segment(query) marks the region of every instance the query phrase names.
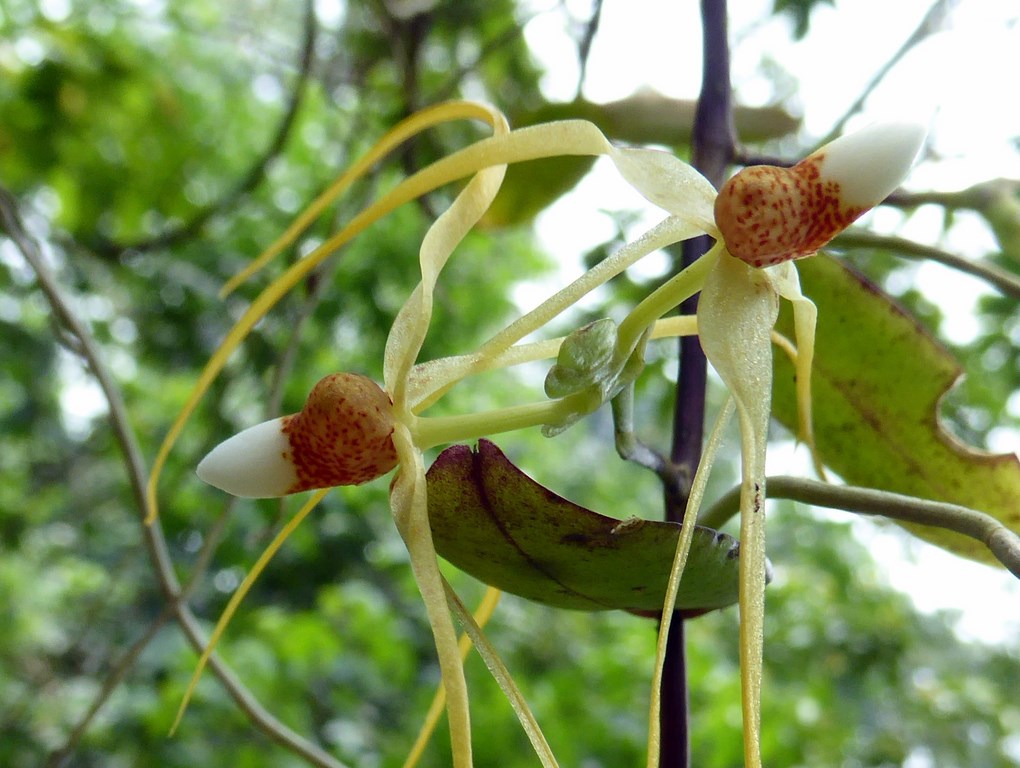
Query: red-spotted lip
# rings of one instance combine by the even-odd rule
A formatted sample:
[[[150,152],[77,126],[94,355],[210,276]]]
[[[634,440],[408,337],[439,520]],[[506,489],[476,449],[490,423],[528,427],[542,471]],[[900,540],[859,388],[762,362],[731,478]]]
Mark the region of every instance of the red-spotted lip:
[[[863,213],[865,209],[846,205],[842,199],[840,183],[824,177],[821,171],[825,155],[814,155],[791,168],[756,166],[745,168],[726,183],[716,199],[715,212],[716,220],[729,252],[752,266],[763,267],[813,254]]]
[[[391,400],[379,386],[364,376],[343,373],[325,377],[313,389],[302,411],[255,425],[228,439],[212,450],[198,466],[197,473],[202,480],[235,496],[251,498],[277,497],[312,489],[365,483],[388,472],[398,464],[392,437],[394,426]]]
[[[829,143],[793,167],[753,166],[743,169],[724,185],[715,202],[715,220],[729,252],[752,266],[763,267],[813,254],[865,212],[880,202],[899,185],[909,170],[924,140],[925,130],[919,125],[907,123],[877,124]]]
[[[316,488],[362,484],[390,471],[397,463],[397,455],[392,436],[394,429],[392,403],[384,391],[367,377],[343,373],[325,377],[313,388],[301,413],[285,419],[283,429],[290,446],[289,460],[293,463],[297,477],[290,493]]]

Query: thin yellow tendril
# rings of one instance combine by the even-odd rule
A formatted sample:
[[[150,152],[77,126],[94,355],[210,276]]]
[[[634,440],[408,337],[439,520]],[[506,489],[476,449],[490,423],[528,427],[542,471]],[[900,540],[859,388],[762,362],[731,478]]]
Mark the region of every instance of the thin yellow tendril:
[[[241,602],[256,580],[285,541],[298,526],[328,493],[332,489],[323,489],[315,492],[294,516],[280,531],[262,553],[232,596],[217,623],[196,666],[169,732],[172,737],[180,723],[188,704],[197,686],[204,668]]]
[[[418,763],[425,750],[444,711],[446,699],[445,689],[441,683],[437,688],[423,724],[407,758],[403,764],[403,768],[414,768]],[[479,628],[483,628],[492,616],[502,594],[501,590],[490,586],[473,614],[475,620]],[[462,660],[466,659],[472,647],[470,638],[465,632],[460,638],[458,645]]]
[[[684,514],[675,554],[669,577],[657,641],[656,656],[653,673],[649,712],[649,726],[647,768],[658,768],[661,739],[661,724],[660,720],[662,675],[665,662],[667,642],[679,587],[691,544],[698,514],[711,469],[724,435],[724,431],[734,413],[734,401],[732,397],[728,397],[716,419],[694,477]]]
[[[669,216],[635,240],[627,244],[533,309],[492,337],[480,347],[479,354],[498,354],[527,335],[544,326],[566,308],[572,306],[591,291],[607,282],[646,255],[661,248],[700,233],[700,229],[690,221],[678,216]]]
[[[409,116],[397,124],[363,156],[341,175],[302,212],[280,237],[267,248],[250,264],[227,282],[220,291],[220,297],[224,298],[286,248],[335,200],[378,162],[395,149],[408,140],[428,129],[447,122],[464,119],[479,119],[493,126],[503,117],[497,111],[483,103],[464,101],[452,101],[425,108]]]
[[[450,607],[457,616],[479,654],[515,712],[543,768],[558,768],[558,764],[546,739],[537,721],[498,653],[478,626],[469,612],[444,578],[443,584]]]

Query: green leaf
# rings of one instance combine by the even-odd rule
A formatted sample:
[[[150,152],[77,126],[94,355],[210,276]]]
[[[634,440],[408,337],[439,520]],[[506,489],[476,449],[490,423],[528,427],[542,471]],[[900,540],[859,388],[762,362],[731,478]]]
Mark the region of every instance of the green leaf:
[[[967,506],[990,514],[1015,531],[1020,531],[1020,460],[1013,454],[993,455],[965,445],[942,428],[938,416],[940,399],[962,374],[959,365],[941,344],[879,289],[836,260],[820,255],[798,263],[804,293],[819,306],[812,386],[816,442],[825,463],[849,483]],[[780,421],[794,430],[796,419],[793,369],[786,355],[776,354],[774,413]],[[908,524],[907,528],[922,538],[955,553],[986,562],[996,562],[979,542],[950,532]],[[792,338],[792,314],[785,305],[777,329]]]
[[[486,227],[499,228],[530,222],[535,216],[576,186],[592,167],[596,158],[589,156],[568,156],[564,155],[542,160],[516,163],[509,166],[499,192],[481,222]]]
[[[622,609],[653,613],[661,610],[680,525],[633,518],[625,521],[603,516],[565,500],[525,475],[490,441],[480,440],[476,451],[464,445],[450,447],[437,458],[427,474],[430,518],[437,552],[454,565],[491,586],[554,607],[588,610]],[[695,615],[738,602],[738,543],[729,535],[697,527],[676,603],[682,614]]]

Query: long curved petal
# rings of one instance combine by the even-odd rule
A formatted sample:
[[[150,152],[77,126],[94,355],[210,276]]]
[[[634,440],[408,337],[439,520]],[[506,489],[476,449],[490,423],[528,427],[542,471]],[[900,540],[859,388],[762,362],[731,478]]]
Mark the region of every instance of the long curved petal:
[[[698,315],[699,335],[706,355],[730,391],[736,404],[741,434],[742,472],[741,501],[740,612],[740,650],[743,703],[745,765],[749,768],[760,768],[761,675],[764,631],[764,594],[766,578],[764,501],[765,497],[765,455],[771,406],[772,374],[771,332],[778,314],[778,296],[767,275],[724,252],[708,276],[700,298]]]

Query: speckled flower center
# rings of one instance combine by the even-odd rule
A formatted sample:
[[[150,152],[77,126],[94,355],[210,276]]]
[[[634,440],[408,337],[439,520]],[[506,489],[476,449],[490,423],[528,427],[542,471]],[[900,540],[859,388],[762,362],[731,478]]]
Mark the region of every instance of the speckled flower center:
[[[843,202],[839,183],[824,176],[824,153],[816,153],[791,168],[768,166],[753,166],[743,169],[724,185],[715,202],[715,219],[730,253],[754,267],[764,267],[813,254],[862,214],[866,209],[847,205]]]
[[[302,411],[283,420],[283,431],[291,445],[288,458],[294,465],[299,480],[287,492],[292,493],[318,488],[365,483],[390,471],[397,463],[397,454],[392,438],[394,425],[391,400],[373,380],[356,374],[338,373],[323,378],[312,390]]]

